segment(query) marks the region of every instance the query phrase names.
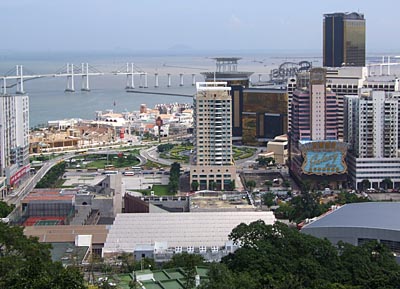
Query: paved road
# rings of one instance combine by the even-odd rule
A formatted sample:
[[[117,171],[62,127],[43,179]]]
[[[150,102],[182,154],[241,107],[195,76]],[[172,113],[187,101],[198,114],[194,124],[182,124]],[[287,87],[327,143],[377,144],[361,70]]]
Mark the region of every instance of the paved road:
[[[264,149],[262,148],[255,148],[257,149],[255,153],[250,157],[249,158],[241,159],[235,161],[235,165],[240,168],[249,167],[249,166],[254,164],[255,163],[257,158],[258,158],[258,154]],[[255,147],[251,147],[249,148],[253,148]]]
[[[153,147],[146,149],[140,151],[140,156],[148,160],[159,163],[161,164],[170,166],[173,162],[173,161],[168,160],[160,158],[157,151],[157,146],[153,146]]]
[[[32,175],[18,188],[4,200],[9,204],[14,204],[18,206],[23,198],[30,192],[34,189],[36,185],[54,165],[61,161],[74,157],[76,155],[73,153],[70,153],[63,155],[45,162],[43,162],[43,166],[35,173],[37,174]]]

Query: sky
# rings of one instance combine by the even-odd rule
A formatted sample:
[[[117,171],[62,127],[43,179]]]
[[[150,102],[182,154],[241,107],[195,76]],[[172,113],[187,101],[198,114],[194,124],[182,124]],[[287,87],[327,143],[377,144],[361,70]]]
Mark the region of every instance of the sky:
[[[371,53],[376,52],[388,52],[400,54],[400,38],[398,34],[400,26],[400,18],[398,14],[400,2],[396,0],[289,0],[280,1],[258,0],[83,0],[0,0],[0,13],[1,25],[0,52],[27,51],[31,52],[84,51],[180,51],[228,51],[252,50],[269,51],[322,51],[322,22],[324,13],[357,11],[364,14],[367,22],[367,51]]]

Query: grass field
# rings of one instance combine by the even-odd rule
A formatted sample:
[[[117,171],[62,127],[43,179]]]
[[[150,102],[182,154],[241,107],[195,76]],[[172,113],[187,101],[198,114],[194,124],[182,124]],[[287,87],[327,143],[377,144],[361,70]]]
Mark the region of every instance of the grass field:
[[[245,159],[250,157],[253,156],[256,150],[255,148],[241,147],[233,147],[233,151],[234,155],[233,156],[234,160]]]
[[[152,186],[152,189],[141,190],[139,191],[145,195],[150,195],[150,192],[153,191],[155,195],[159,196],[174,195],[174,193],[170,193],[168,187],[168,185],[158,185],[156,184]]]

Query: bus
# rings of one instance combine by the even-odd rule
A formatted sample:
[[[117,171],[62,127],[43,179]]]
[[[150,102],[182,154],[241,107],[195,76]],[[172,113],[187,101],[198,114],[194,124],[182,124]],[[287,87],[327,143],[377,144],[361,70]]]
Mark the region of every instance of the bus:
[[[124,176],[134,176],[134,172],[132,171],[126,171],[122,174],[124,174]]]
[[[114,175],[118,174],[118,171],[112,171],[108,170],[101,173],[104,175]]]
[[[139,166],[133,166],[131,167],[133,171],[140,171],[143,169]]]

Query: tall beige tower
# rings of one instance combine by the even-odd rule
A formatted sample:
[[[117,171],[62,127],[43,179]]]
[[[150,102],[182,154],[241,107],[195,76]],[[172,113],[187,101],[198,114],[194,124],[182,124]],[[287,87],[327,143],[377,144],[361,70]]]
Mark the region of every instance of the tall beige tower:
[[[200,82],[196,85],[197,93],[194,99],[194,129],[195,141],[194,150],[191,162],[190,177],[191,184],[197,183],[200,190],[208,189],[215,190],[222,190],[233,189],[232,185],[236,175],[236,171],[233,160],[232,145],[232,108],[230,90],[226,82]]]

